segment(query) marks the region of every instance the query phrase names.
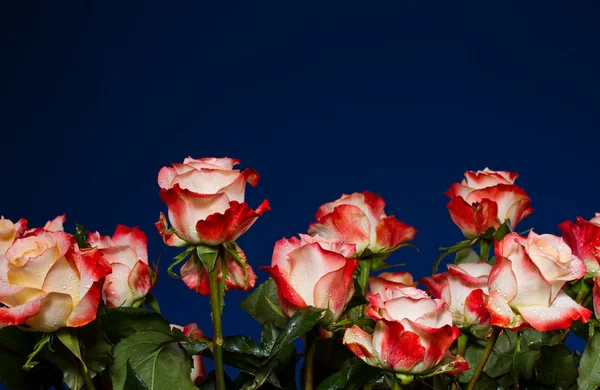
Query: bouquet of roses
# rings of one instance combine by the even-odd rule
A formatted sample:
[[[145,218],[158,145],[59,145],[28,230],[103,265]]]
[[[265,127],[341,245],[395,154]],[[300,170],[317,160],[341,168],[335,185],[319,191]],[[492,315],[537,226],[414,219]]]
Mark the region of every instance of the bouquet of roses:
[[[257,389],[521,389],[594,389],[600,386],[600,333],[596,333],[600,308],[600,214],[588,221],[580,217],[559,224],[562,237],[531,231],[515,232],[516,225],[533,211],[525,191],[515,185],[516,173],[490,171],[466,172],[464,180],[449,187],[448,211],[466,239],[442,250],[431,275],[417,280],[408,272],[391,272],[403,264],[393,263],[391,253],[410,244],[417,230],[384,212],[385,202],[372,192],[354,193],[320,206],[305,234],[275,242],[271,265],[259,267],[271,277],[255,289],[256,274],[236,240],[269,208],[267,200],[254,210],[245,201],[245,186],[258,184],[257,171],[233,169],[238,161],[228,158],[185,159],[183,163],[161,169],[158,175],[161,199],[167,204],[167,217],[162,212],[156,226],[166,245],[182,248],[166,272],[183,281],[187,287],[209,298],[213,326],[210,338],[194,323],[178,327],[163,317],[151,291],[158,280],[158,268],[149,263],[146,235],[139,229],[119,225],[111,237],[77,226],[73,233],[63,231],[64,215],[38,228],[28,228],[26,220],[0,219],[0,380],[11,389]],[[227,290],[250,291],[240,306],[263,326],[259,341],[244,335],[223,336],[222,315]],[[569,332],[587,340],[582,354],[564,345]],[[215,369],[207,374],[203,359],[213,359]],[[454,256],[444,272],[437,273],[440,262]],[[236,377],[228,377],[223,367],[230,366]]]

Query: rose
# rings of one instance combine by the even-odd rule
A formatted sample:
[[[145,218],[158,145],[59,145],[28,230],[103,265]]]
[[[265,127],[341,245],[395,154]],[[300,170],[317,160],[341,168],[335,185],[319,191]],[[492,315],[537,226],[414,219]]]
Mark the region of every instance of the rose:
[[[245,254],[237,244],[233,243],[232,251],[237,255],[235,257],[230,251],[225,251],[224,261],[226,268],[225,292],[232,288],[234,289],[246,291],[254,287],[257,278],[251,267],[247,263]],[[208,276],[207,271],[205,267],[201,267],[200,275],[193,257],[184,264],[180,271],[183,282],[191,289],[203,295],[210,295]],[[221,262],[217,260],[216,265],[218,269],[218,280],[220,281],[223,275]]]
[[[357,255],[361,255],[365,252],[377,254],[386,254],[396,249],[402,244],[413,239],[416,233],[416,229],[399,221],[393,216],[387,216],[384,211],[385,203],[381,197],[366,191],[362,193],[345,194],[336,201],[324,204],[320,207],[315,216],[318,221],[311,224],[308,231],[310,235],[318,235],[325,238],[357,245]]]
[[[22,218],[16,223],[14,223],[10,220],[6,219],[2,216],[0,216],[0,255],[5,253],[7,249],[11,246],[15,239],[23,233],[27,228],[27,221]]]
[[[569,245],[574,255],[583,260],[587,268],[587,276],[593,277],[600,272],[600,214],[597,213],[595,218],[587,221],[580,217],[577,217],[575,222],[569,221],[565,221],[558,226],[562,232],[564,241]]]
[[[305,235],[300,235],[300,240],[294,237],[288,240],[284,238],[275,244],[271,267],[260,267],[269,273],[276,283],[281,307],[287,316],[291,316],[297,311],[308,306],[331,310],[334,321],[340,317],[354,292],[353,281],[353,274],[358,265],[357,260],[348,258],[355,254],[355,245],[347,244]]]
[[[513,184],[519,174],[502,171],[492,171],[487,168],[476,172],[469,171],[465,172],[465,179],[460,183],[454,184],[444,193],[451,198],[447,205],[452,219],[467,238],[473,238],[483,234],[490,228],[497,228],[506,221],[510,219],[510,225],[513,230],[520,220],[532,213],[533,209],[529,206],[530,200],[524,190]]]
[[[191,379],[197,387],[206,377],[205,365],[204,367],[202,355],[193,355],[192,361],[193,363],[192,369],[190,375]],[[178,329],[182,332],[184,336],[190,339],[204,339],[204,335],[201,329],[197,325],[196,323],[191,323],[183,327],[171,324],[171,329],[175,328]]]
[[[488,336],[491,330],[490,315],[485,306],[488,294],[488,276],[492,268],[488,263],[482,262],[464,263],[458,265],[447,264],[449,271],[421,279],[419,282],[425,285],[435,298],[442,299],[448,304],[448,308],[452,314],[453,323],[460,328],[465,328],[478,337],[484,338]]]
[[[542,332],[552,330],[568,328],[574,320],[587,321],[591,315],[590,311],[573,301],[562,289],[567,281],[578,279],[585,275],[586,269],[583,261],[574,256],[562,238],[547,234],[539,235],[531,231],[526,239],[515,233],[508,234],[495,248],[496,261],[490,273],[488,285],[490,293],[487,305],[491,318],[492,325],[513,329],[531,327]]]
[[[139,307],[143,302],[145,297],[155,284],[156,278],[148,263],[147,239],[145,234],[138,227],[130,228],[123,225],[118,225],[112,237],[106,236],[101,237],[98,232],[90,234],[88,238],[88,243],[98,248],[104,259],[110,264],[112,271],[105,279],[102,291],[102,298],[108,307]]]
[[[453,357],[448,350],[453,342],[460,334],[458,328],[452,324],[452,315],[445,307],[445,302],[439,299],[432,299],[423,291],[404,283],[406,280],[412,282],[412,278],[395,278],[392,273],[380,277],[369,278],[370,293],[366,296],[371,303],[367,310],[368,314],[377,321],[372,335],[355,325],[345,332],[343,342],[351,351],[370,365],[406,374],[419,375],[431,375],[441,373],[456,373],[469,369],[468,365],[461,356]]]
[[[215,245],[233,241],[246,231],[264,211],[269,210],[268,201],[264,201],[256,210],[252,210],[244,201],[245,186],[247,182],[254,186],[258,183],[258,174],[255,170],[247,169],[241,172],[232,168],[239,161],[228,158],[206,158],[198,159],[186,158],[182,164],[173,164],[172,168],[164,167],[159,171],[158,182],[161,188],[160,197],[167,205],[169,218],[173,231],[167,228],[166,219],[162,213],[156,225],[166,244],[172,246],[182,246],[186,244],[202,244]]]
[[[110,266],[101,256],[97,249],[79,249],[76,245],[72,245],[72,237],[63,231],[51,232],[39,228],[30,234],[17,238],[4,255],[0,255],[0,302],[7,306],[0,308],[0,323],[11,325],[27,324],[33,329],[45,332],[51,332],[65,326],[72,327],[82,326],[95,319],[100,296],[102,279],[111,271]]]

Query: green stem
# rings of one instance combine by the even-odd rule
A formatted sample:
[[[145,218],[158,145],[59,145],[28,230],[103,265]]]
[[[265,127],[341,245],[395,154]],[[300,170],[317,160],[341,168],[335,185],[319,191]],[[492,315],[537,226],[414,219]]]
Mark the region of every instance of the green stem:
[[[485,240],[480,240],[480,261],[483,262],[487,262],[488,260],[489,255],[491,247],[491,243],[489,241]]]
[[[208,273],[209,286],[210,292],[210,299],[212,319],[214,327],[214,333],[212,350],[215,367],[217,390],[225,390],[224,370],[223,361],[223,340],[221,316],[221,303],[223,298],[218,278],[218,271],[219,267],[215,266],[212,272]],[[222,257],[218,257],[217,261],[222,261]]]
[[[82,368],[85,386],[86,390],[96,390],[96,388],[92,379],[85,364],[82,361]]]
[[[392,390],[402,390],[402,387],[399,382],[396,378],[393,378],[392,385]]]
[[[477,381],[483,370],[492,351],[500,333],[503,328],[495,327],[492,332],[492,333],[484,350],[483,355],[476,368],[466,390],[473,390]]]
[[[371,269],[372,259],[370,258],[367,260],[363,260],[359,259],[359,268],[358,283],[361,289],[363,296],[366,296],[367,285]],[[350,318],[353,320],[360,320],[363,316],[363,310],[365,306],[361,305],[354,308],[350,311]]]
[[[305,390],[313,390],[313,383],[314,361],[315,350],[317,337],[316,331],[310,331],[305,334],[305,357],[304,386]]]
[[[464,357],[465,352],[467,344],[469,337],[467,334],[461,333],[461,335],[457,340],[457,354]]]
[[[515,348],[513,356],[513,360],[511,369],[511,373],[514,379],[515,383],[515,389],[519,389],[520,388],[519,379],[519,373],[517,369],[517,359],[519,354],[521,350],[521,331],[517,331],[516,336]]]

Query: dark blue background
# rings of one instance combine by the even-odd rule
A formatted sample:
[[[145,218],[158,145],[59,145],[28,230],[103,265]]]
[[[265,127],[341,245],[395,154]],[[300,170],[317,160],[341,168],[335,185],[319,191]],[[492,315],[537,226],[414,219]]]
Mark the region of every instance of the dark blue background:
[[[112,234],[117,223],[140,227],[148,234],[151,259],[163,256],[160,281],[155,291],[166,317],[175,324],[195,322],[211,334],[208,298],[197,295],[166,274],[166,266],[177,251],[164,246],[154,227],[160,211],[167,211],[158,196],[157,173],[162,166],[187,156],[233,156],[262,175],[258,188],[247,188],[247,200],[253,208],[268,197],[274,210],[264,215],[239,242],[262,282],[267,276],[257,268],[270,262],[274,241],[305,231],[319,205],[350,192],[369,190],[385,198],[388,212],[420,230],[415,241],[419,252],[406,247],[392,256],[418,277],[426,276],[440,246],[450,245],[463,238],[446,213],[444,191],[467,170],[490,169],[519,171],[518,183],[533,199],[534,214],[520,224],[519,231],[534,226],[537,232],[557,233],[556,224],[579,215],[588,218],[600,209],[599,161],[600,149],[599,5],[589,0],[575,3],[548,1],[456,4],[408,1],[391,4],[256,2],[236,3],[180,2],[176,4],[141,2],[24,5],[0,11],[2,24],[1,169],[0,213],[13,220],[24,217],[35,227],[61,213],[67,213],[67,230],[72,230],[76,221],[103,234]],[[236,306],[245,293],[229,292],[224,320],[224,333],[258,335],[258,325]]]

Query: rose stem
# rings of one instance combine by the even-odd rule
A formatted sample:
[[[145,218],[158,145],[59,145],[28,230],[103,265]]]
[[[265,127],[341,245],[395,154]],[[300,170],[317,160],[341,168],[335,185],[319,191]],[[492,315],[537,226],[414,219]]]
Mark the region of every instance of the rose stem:
[[[307,390],[313,390],[313,381],[314,359],[316,343],[317,338],[316,331],[312,330],[305,334],[305,366],[304,389]]]
[[[461,334],[457,340],[457,355],[463,356],[464,358],[464,355],[469,337],[467,334],[461,333]],[[452,386],[452,390],[458,390],[459,386],[455,383],[453,383]]]
[[[480,243],[480,261],[483,262],[487,262],[488,260],[489,255],[491,246],[490,242],[486,240],[481,240]]]
[[[494,327],[486,346],[482,357],[477,366],[470,381],[466,390],[473,390],[478,379],[483,370],[497,340],[502,328],[498,327]]]
[[[372,258],[361,260],[359,258],[359,268],[358,283],[362,291],[363,297],[366,297],[366,292],[367,284],[369,277],[371,269]],[[363,309],[364,305],[360,305],[350,311],[350,319],[357,320],[363,317]]]
[[[222,325],[221,318],[221,300],[223,299],[218,278],[218,271],[219,267],[215,265],[214,269],[208,273],[210,296],[211,311],[214,328],[213,347],[213,358],[215,366],[216,381],[217,385],[217,390],[225,390],[225,386],[223,360],[223,353],[222,349],[223,343]],[[219,249],[219,257],[216,261],[222,261],[222,251]]]

